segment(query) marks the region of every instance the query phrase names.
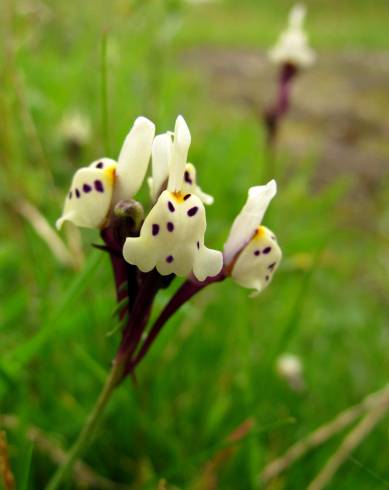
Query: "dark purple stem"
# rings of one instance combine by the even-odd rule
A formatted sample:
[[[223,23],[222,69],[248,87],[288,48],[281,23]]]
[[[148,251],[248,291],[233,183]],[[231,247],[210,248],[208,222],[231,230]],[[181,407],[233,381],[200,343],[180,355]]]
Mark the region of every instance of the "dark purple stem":
[[[136,268],[125,261],[122,254],[122,244],[118,242],[111,228],[107,228],[101,231],[101,235],[106,245],[106,249],[109,253],[114,275],[117,301],[119,303],[126,298],[128,298],[128,305],[119,311],[119,319],[122,320],[128,312],[128,315],[133,308],[136,294],[137,286]]]
[[[266,110],[264,116],[267,132],[268,144],[273,145],[278,133],[279,125],[282,118],[288,111],[290,104],[290,95],[292,83],[291,83],[298,71],[296,66],[287,62],[286,64],[282,65],[279,76],[277,97],[274,105]]]
[[[227,277],[224,271],[218,274],[218,275],[203,282],[200,282],[188,280],[182,284],[175,294],[167,304],[158,317],[152,327],[145,341],[137,354],[132,361],[128,368],[130,372],[137,366],[147,353],[165,324],[176,312],[180,307],[205,287],[216,282],[221,282]]]
[[[149,273],[145,274],[140,288],[135,300],[135,304],[128,323],[125,329],[118,353],[118,358],[125,358],[127,363],[140,341],[145,327],[149,318],[153,302],[157,293],[162,286],[160,278],[162,277],[154,270]]]

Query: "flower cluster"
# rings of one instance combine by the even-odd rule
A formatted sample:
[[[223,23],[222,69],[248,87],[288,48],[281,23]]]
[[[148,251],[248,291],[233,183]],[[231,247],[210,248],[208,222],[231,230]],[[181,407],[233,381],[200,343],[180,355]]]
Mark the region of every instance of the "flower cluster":
[[[182,116],[177,116],[174,131],[155,136],[155,124],[143,117],[137,118],[125,140],[117,161],[107,158],[101,158],[75,172],[66,200],[62,216],[56,221],[59,229],[66,221],[80,227],[98,228],[105,243],[102,248],[110,253],[115,279],[118,301],[125,306],[119,311],[123,336],[118,356],[123,363],[123,373],[128,374],[145,354],[162,326],[181,305],[205,286],[230,277],[240,285],[254,290],[254,295],[260,293],[270,282],[281,260],[281,252],[275,236],[269,229],[260,224],[270,202],[276,193],[276,184],[274,180],[265,185],[249,188],[247,201],[233,223],[222,253],[205,245],[206,218],[205,205],[213,204],[213,198],[198,187],[195,165],[187,162],[191,139],[190,131]],[[167,286],[177,276],[186,279],[149,330],[148,336],[144,335],[153,302],[158,290]],[[151,159],[152,175],[148,179],[151,207],[146,216],[142,204],[134,199],[145,179]]]

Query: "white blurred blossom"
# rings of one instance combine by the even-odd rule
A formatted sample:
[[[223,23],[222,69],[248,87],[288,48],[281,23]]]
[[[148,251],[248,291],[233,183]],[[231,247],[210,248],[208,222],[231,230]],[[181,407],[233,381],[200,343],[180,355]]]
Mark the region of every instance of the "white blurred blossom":
[[[305,389],[305,384],[303,376],[303,367],[301,361],[299,357],[293,354],[289,353],[284,353],[277,358],[276,365],[276,370],[279,376],[286,381],[289,386],[293,391],[300,392]]]
[[[305,6],[301,4],[297,4],[292,9],[289,15],[288,26],[281,34],[275,46],[269,51],[269,56],[272,61],[277,64],[291,64],[299,68],[305,68],[310,66],[315,62],[316,56],[315,52],[309,45],[307,36],[303,28],[303,25],[306,14],[306,10]]]
[[[74,111],[65,115],[60,123],[58,132],[62,140],[67,144],[75,144],[81,147],[85,145],[90,141],[91,135],[91,127],[90,120],[85,115],[78,111]]]

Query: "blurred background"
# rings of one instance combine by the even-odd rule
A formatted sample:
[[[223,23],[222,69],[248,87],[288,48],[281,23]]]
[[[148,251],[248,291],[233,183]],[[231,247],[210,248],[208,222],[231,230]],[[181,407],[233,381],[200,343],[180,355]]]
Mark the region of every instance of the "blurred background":
[[[108,258],[90,246],[98,241],[97,231],[57,235],[53,228],[74,170],[104,155],[116,158],[122,142],[135,117],[145,115],[156,123],[158,133],[173,128],[176,114],[184,114],[192,133],[190,160],[197,166],[201,188],[215,197],[215,204],[207,209],[209,246],[222,248],[232,221],[244,202],[249,185],[262,184],[269,174],[277,178],[279,190],[264,221],[276,233],[285,256],[272,284],[258,299],[248,299],[248,292],[230,281],[207,288],[170,321],[138,371],[137,386],[128,380],[111,400],[102,429],[83,460],[89,466],[67,487],[151,489],[261,489],[260,475],[266,465],[302,437],[387,383],[389,363],[388,275],[389,187],[389,6],[387,0],[307,0],[306,28],[318,62],[297,77],[293,85],[291,109],[282,125],[271,167],[261,115],[275,98],[277,70],[266,54],[284,28],[292,2],[285,0],[110,1],[2,0],[1,7],[0,159],[1,163],[0,324],[0,421],[7,434],[10,461],[19,489],[42,489],[60,460],[59,448],[68,448],[77,435],[101,387],[120,338],[105,336],[111,328],[115,297]],[[384,419],[347,459],[328,487],[335,490],[389,488],[388,419]],[[351,426],[306,455],[265,486],[272,489],[305,489],[338,447]],[[292,354],[298,380],[291,380],[284,354]],[[159,296],[155,310],[163,306],[171,290]]]

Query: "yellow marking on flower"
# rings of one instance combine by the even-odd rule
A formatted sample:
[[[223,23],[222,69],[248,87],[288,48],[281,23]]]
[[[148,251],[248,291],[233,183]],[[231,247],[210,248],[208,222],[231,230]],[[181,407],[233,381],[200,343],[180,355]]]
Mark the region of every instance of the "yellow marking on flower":
[[[175,192],[171,193],[175,201],[180,204],[180,203],[184,202],[184,198],[186,194],[184,194],[180,192]]]
[[[115,179],[116,169],[116,165],[110,165],[103,170],[105,175],[106,175],[109,180],[110,184],[114,185],[113,184]]]
[[[260,239],[264,237],[265,233],[266,230],[264,226],[259,226],[254,235],[253,239]]]

